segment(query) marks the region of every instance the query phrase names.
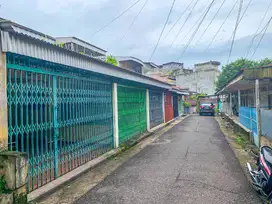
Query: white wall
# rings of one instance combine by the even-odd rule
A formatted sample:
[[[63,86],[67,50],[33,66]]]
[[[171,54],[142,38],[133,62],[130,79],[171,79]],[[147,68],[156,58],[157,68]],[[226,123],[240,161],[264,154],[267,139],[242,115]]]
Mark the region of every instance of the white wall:
[[[215,71],[212,70],[208,71],[198,71],[188,74],[184,74],[176,76],[176,80],[177,86],[181,86],[187,88],[189,88],[190,91],[195,91],[201,93],[205,93],[209,95],[211,95],[215,93],[215,82],[217,79],[218,75],[218,71]]]
[[[201,65],[195,65],[195,69],[198,71],[206,70],[211,69],[219,70],[218,69],[218,65],[210,64],[205,64]]]

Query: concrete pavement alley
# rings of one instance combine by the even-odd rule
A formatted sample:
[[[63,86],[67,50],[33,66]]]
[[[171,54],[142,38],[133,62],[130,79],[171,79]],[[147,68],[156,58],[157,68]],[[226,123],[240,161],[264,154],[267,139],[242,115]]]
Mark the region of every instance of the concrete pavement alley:
[[[252,203],[256,204],[261,202],[256,194],[251,188],[241,168],[239,163],[220,130],[218,125],[213,117],[190,116],[186,119],[161,136],[158,140],[150,144],[137,154],[123,164],[104,180],[86,194],[77,200],[74,204],[101,203],[105,204],[108,203],[116,204],[125,203],[135,204],[144,203],[163,203],[172,204],[176,203],[187,204],[207,204]]]

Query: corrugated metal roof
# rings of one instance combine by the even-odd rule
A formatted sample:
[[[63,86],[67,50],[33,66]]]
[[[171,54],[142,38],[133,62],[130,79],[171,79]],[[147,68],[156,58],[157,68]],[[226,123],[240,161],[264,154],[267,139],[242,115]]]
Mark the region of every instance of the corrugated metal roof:
[[[103,49],[89,43],[78,38],[74,37],[57,37],[56,40],[56,42],[64,43],[71,42],[76,44],[87,48],[91,50],[92,51],[94,51],[103,55],[107,55],[106,54],[107,51]]]
[[[251,69],[245,69],[243,70],[243,74],[246,79],[254,80],[255,79],[264,79],[268,78],[272,79],[272,66],[271,64],[266,66],[260,67],[259,67]]]
[[[79,41],[92,47],[94,47],[102,51],[107,52],[107,51],[90,43],[81,39],[80,39],[76,37],[71,37],[67,36],[69,37],[56,37],[56,40],[63,38],[66,38],[71,40],[72,43],[73,40],[72,39]]]
[[[144,62],[139,59],[135,57],[129,56],[116,56],[114,57],[118,60],[116,61],[133,61],[137,63],[142,65],[143,66],[144,66]]]
[[[42,33],[26,27],[18,24],[9,20],[8,20],[1,18],[0,19],[0,28],[3,30],[10,32],[14,32],[16,33],[25,35],[30,37],[33,38],[53,44],[56,42],[55,38],[52,38],[54,37]]]
[[[11,26],[14,31],[15,32],[21,34],[26,35],[33,38],[44,41],[49,43],[53,43],[51,44],[55,43],[55,39],[53,38],[54,39],[50,38],[47,38],[49,37],[45,35],[41,35],[25,29],[21,28],[17,26],[11,25],[13,26]]]
[[[117,67],[100,60],[84,55],[79,54],[59,47],[49,43],[46,41],[35,38],[28,35],[5,31],[1,31],[1,36],[2,52],[10,52],[36,58],[69,66],[82,69],[91,71],[110,76],[129,80],[162,88],[166,89],[170,89],[172,85],[152,78]]]

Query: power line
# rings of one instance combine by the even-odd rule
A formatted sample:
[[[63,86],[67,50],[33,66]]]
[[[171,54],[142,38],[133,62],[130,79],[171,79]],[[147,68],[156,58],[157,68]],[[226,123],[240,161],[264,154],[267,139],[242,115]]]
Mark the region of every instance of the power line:
[[[239,22],[239,24],[242,20],[250,5],[252,1],[253,0],[249,0],[249,1],[240,19]]]
[[[240,24],[242,20],[250,5],[252,0],[250,0],[245,9],[242,15],[241,16],[240,20],[239,18],[238,27],[239,25]],[[234,30],[233,32],[228,41],[230,41],[232,38],[234,34]]]
[[[112,20],[110,21],[102,27],[96,31],[91,35],[92,37],[98,33],[99,32],[103,30],[111,24],[117,20],[132,8],[138,3],[142,0],[138,0],[135,2],[129,7],[124,11],[117,16]]]
[[[177,38],[182,30],[185,24],[186,24],[192,13],[192,12],[194,9],[196,5],[199,1],[200,0],[196,0],[195,4],[194,4],[192,9],[188,15],[184,23],[183,24],[180,28],[173,41],[174,42],[172,42],[170,47],[172,47]]]
[[[233,6],[228,14],[221,25],[220,26],[218,30],[217,31],[209,44],[206,49],[205,52],[208,51],[208,50],[214,41],[218,34],[222,28],[223,26],[226,22],[230,15],[233,11],[235,7],[239,0],[236,0],[235,4]]]
[[[186,38],[191,32],[198,24],[201,20],[205,14],[205,13],[209,7],[206,7],[208,8],[204,10],[204,11],[197,20],[198,21],[195,21],[194,25],[190,28],[188,32],[184,35],[183,39],[187,39]]]
[[[123,40],[127,34],[130,29],[136,21],[143,10],[149,0],[146,0],[145,2],[137,14],[132,22],[128,28],[126,32],[121,38],[121,40]]]
[[[190,44],[198,31],[201,25],[206,17],[212,6],[215,0],[211,0],[213,1],[210,3],[208,8],[206,12],[205,13],[205,14],[198,25],[198,26],[195,30],[193,34],[191,36],[189,40],[184,48],[178,61],[180,61],[180,60],[185,52],[186,52],[187,49]]]
[[[176,0],[173,0],[173,2],[168,15],[166,21],[162,30],[159,37],[155,47],[152,52],[149,60],[150,62],[157,48],[163,33],[168,22],[169,18],[171,14]]]
[[[224,1],[222,3],[213,17],[210,22],[201,35],[199,39],[195,44],[196,46],[205,34],[207,30],[210,26],[215,18],[216,17],[223,6],[225,4],[226,0],[222,0]]]
[[[251,58],[252,60],[256,52],[260,45],[261,41],[262,41],[265,34],[267,30],[272,19],[272,15],[269,20],[263,29],[264,31],[258,43],[258,44],[253,53]]]
[[[258,33],[261,26],[262,25],[265,18],[272,4],[272,0],[271,0],[266,10],[265,14],[261,20],[261,22],[258,27],[249,45],[246,53],[245,58],[247,58],[252,47],[253,43],[255,39],[255,38],[262,32]]]
[[[164,37],[162,40],[162,41],[166,39],[169,34],[176,25],[180,20],[185,13],[192,4],[193,2],[192,0],[189,5],[188,3],[188,5],[185,9],[181,14],[177,20],[173,25],[168,32]]]
[[[228,65],[230,59],[233,47],[236,34],[239,23],[241,19],[240,20],[240,16],[243,4],[243,0],[240,0],[240,4],[237,17],[236,23],[234,31],[232,40],[231,45],[231,46],[227,62]]]

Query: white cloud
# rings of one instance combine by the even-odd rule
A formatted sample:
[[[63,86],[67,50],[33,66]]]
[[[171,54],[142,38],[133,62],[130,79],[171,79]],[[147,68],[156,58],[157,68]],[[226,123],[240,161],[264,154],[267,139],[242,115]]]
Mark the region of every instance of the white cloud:
[[[169,11],[172,1],[160,0],[149,0],[146,6],[137,20],[128,32],[127,36],[121,42],[120,39],[123,35],[145,1],[141,0],[138,4],[123,16],[105,29],[93,37],[92,33],[100,28],[111,20],[135,2],[137,0],[30,0],[2,0],[1,16],[10,19],[34,29],[55,36],[75,36],[108,50],[111,54],[122,55],[134,55],[148,61],[152,50],[156,43]],[[213,53],[201,53],[211,40],[232,7],[236,0],[227,0],[220,12],[207,31],[204,36],[200,36],[205,28],[216,12],[223,0],[216,0],[214,5],[204,21],[188,49],[183,60],[188,63],[197,62],[201,60],[211,60],[217,56]],[[190,10],[187,11],[165,40],[161,42],[154,56],[154,61],[159,63],[168,60],[176,60],[182,49],[192,34],[194,29],[186,36],[187,33],[207,7],[211,0],[200,0],[172,48],[170,46],[183,23]],[[247,36],[254,34],[268,5],[271,0],[260,0],[253,1],[238,29],[236,39],[238,40]],[[222,46],[230,39],[235,24],[238,8],[238,4],[220,32],[214,42],[213,47]],[[191,1],[191,0],[176,1],[176,3],[168,24],[166,27],[164,36],[172,26],[180,15]],[[243,10],[249,1],[249,0],[244,0]],[[203,38],[196,46],[195,43],[201,37]],[[265,22],[267,21],[271,14],[268,12]],[[272,26],[271,24],[267,32],[272,32]],[[233,49],[238,50],[236,45]],[[236,56],[242,51],[240,49]],[[221,57],[225,54],[220,53]]]
[[[104,5],[110,1],[111,0],[37,0],[37,9],[38,9],[48,14],[50,14],[63,13],[72,15],[75,10],[86,9],[88,9],[87,8],[92,10],[97,9],[101,9]],[[74,13],[74,15],[79,15],[76,13]]]

